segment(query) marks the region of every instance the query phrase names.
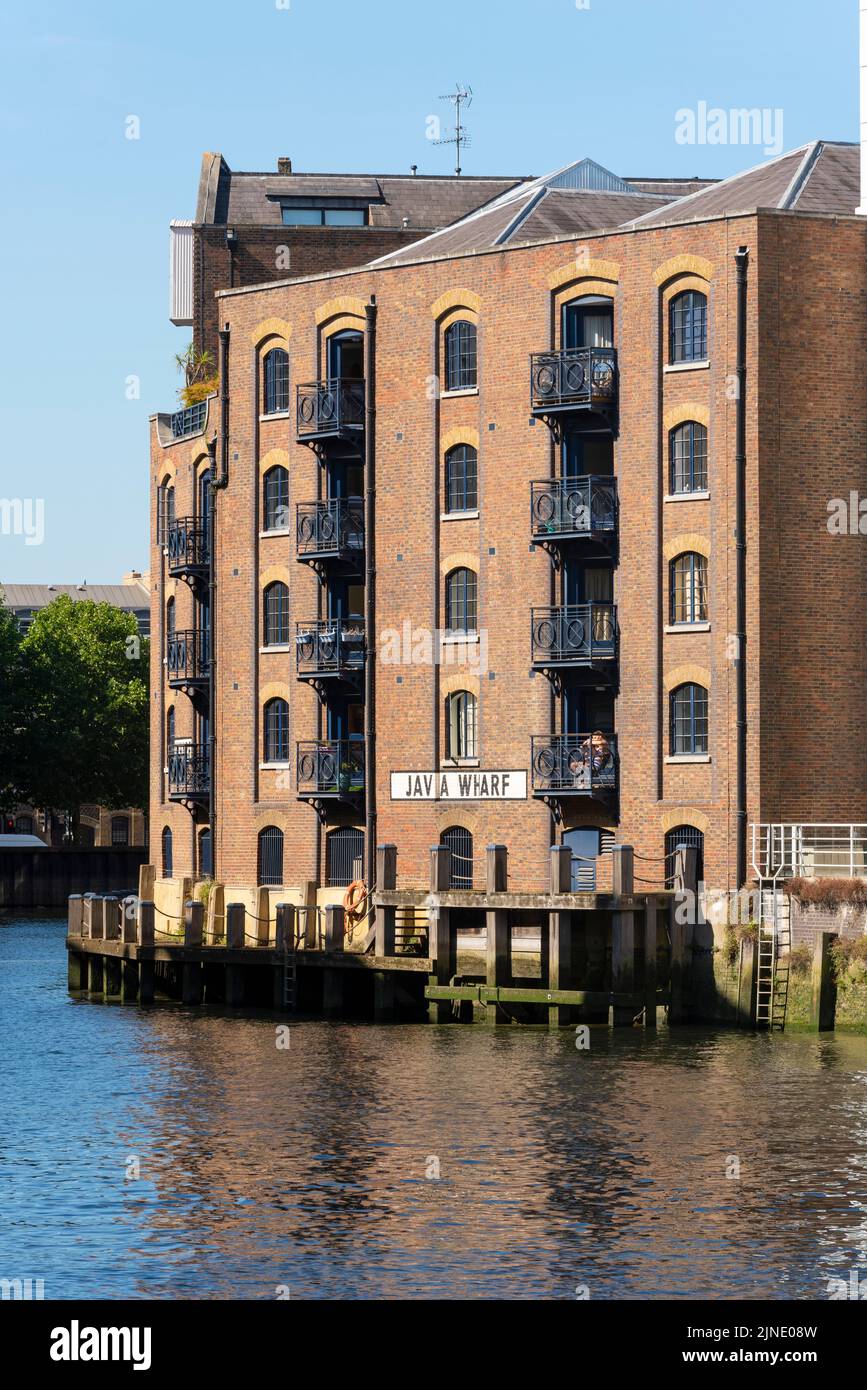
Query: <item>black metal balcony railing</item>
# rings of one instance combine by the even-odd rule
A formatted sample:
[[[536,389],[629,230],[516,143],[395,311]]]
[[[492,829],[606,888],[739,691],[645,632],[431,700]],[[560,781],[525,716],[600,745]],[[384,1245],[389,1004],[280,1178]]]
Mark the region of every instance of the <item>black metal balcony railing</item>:
[[[206,629],[177,630],[167,636],[167,667],[169,685],[185,685],[207,680],[210,669],[210,632]]]
[[[591,602],[580,604],[531,609],[531,628],[532,658],[535,665],[544,667],[609,662],[616,658],[617,638],[617,622],[616,605],[605,602]]]
[[[365,651],[364,624],[362,619],[327,619],[296,624],[296,653],[297,673],[300,679],[311,677],[351,675],[363,669]]]
[[[615,535],[617,528],[617,486],[615,478],[595,475],[583,475],[578,477],[541,480],[531,482],[531,526],[533,536],[538,539]]]
[[[364,504],[362,498],[346,498],[296,504],[296,533],[297,553],[299,558],[346,557],[360,555],[364,547]]]
[[[194,517],[183,517],[172,520],[167,527],[168,569],[170,576],[205,569],[208,563],[208,540],[207,527],[201,519]]]
[[[299,797],[327,797],[352,799],[360,795],[364,788],[364,740],[353,738],[340,740],[311,740],[298,742],[296,762],[297,792]]]
[[[531,737],[531,769],[533,794],[539,796],[556,794],[561,795],[607,796],[617,790],[617,735],[595,732]]]
[[[301,440],[358,435],[364,427],[365,387],[363,379],[335,378],[328,380],[297,385],[296,410],[297,437]]]
[[[614,348],[587,347],[531,354],[531,409],[540,414],[585,408],[611,411],[617,402],[617,353]]]
[[[171,432],[173,439],[181,439],[201,433],[206,424],[208,412],[208,401],[204,400],[193,405],[172,413],[170,417]]]
[[[208,745],[191,743],[189,744],[175,744],[169,751],[168,768],[169,795],[171,799],[195,799],[207,797],[210,787],[210,759]]]

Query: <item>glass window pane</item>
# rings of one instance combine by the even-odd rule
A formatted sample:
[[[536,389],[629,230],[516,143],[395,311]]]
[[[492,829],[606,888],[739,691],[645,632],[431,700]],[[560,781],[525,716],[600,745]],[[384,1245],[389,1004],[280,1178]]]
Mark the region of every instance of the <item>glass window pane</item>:
[[[322,225],[323,215],[322,208],[295,208],[282,205],[282,220],[284,225],[304,226],[309,225]]]
[[[365,209],[348,209],[333,208],[324,210],[325,225],[351,226],[365,225]]]

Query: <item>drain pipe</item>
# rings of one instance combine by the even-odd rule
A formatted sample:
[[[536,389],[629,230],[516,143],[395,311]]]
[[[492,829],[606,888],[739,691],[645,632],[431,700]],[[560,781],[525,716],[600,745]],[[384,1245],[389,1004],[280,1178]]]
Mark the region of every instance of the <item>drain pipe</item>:
[[[375,661],[376,657],[375,624],[376,607],[375,600],[376,555],[375,548],[375,509],[376,335],[377,309],[375,295],[371,295],[369,303],[365,307],[366,324],[365,343],[365,508],[365,634],[366,656],[364,670],[365,705],[364,712],[365,767],[364,771],[366,883],[369,895],[375,886],[376,858],[376,786],[375,729]]]
[[[738,385],[736,427],[736,703],[737,738],[736,753],[737,888],[741,889],[747,882],[747,779],[746,774],[747,736],[746,629],[746,431],[747,275],[749,252],[748,247],[740,246],[735,255],[737,282],[737,351],[736,372]]]
[[[219,477],[216,468],[217,441],[216,434],[208,445],[211,495],[208,523],[209,629],[209,673],[208,686],[209,708],[209,822],[211,841],[211,878],[217,881],[216,796],[216,720],[215,716],[216,676],[216,638],[217,616],[216,594],[217,586],[215,555],[217,492],[228,485],[229,419],[228,360],[230,332],[228,326],[219,330],[218,368],[220,388],[220,411],[221,419],[219,461]]]

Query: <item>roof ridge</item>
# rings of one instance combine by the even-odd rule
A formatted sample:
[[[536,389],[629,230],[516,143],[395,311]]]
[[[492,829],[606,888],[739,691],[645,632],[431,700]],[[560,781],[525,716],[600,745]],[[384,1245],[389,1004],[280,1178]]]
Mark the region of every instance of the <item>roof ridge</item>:
[[[809,147],[793,177],[777,205],[779,210],[791,210],[797,202],[824,148],[824,143],[820,140],[816,140]]]
[[[494,239],[493,246],[501,245],[507,242],[522,224],[547,196],[552,191],[547,185],[543,185],[527,198],[503,231]]]

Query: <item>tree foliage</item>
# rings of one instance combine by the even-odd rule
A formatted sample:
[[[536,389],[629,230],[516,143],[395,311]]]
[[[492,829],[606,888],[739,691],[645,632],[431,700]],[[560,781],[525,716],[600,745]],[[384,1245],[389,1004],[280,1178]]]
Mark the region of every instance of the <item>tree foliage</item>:
[[[139,638],[135,617],[108,604],[74,600],[63,594],[37,613],[27,633],[18,641],[17,682],[11,723],[0,696],[0,750],[17,718],[17,730],[10,735],[15,749],[9,763],[18,801],[75,813],[81,803],[97,803],[113,809],[146,805],[148,754],[148,642]],[[0,661],[3,661],[5,623],[0,628]]]

